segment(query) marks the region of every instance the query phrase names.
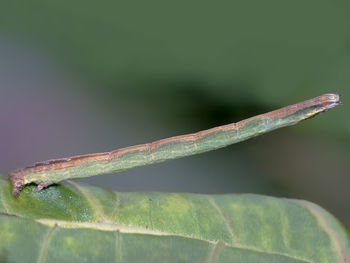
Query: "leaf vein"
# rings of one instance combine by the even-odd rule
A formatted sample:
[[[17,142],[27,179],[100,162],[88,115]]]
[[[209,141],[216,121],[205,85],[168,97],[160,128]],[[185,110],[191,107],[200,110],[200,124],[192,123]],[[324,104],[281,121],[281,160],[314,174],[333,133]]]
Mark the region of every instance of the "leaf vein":
[[[330,237],[332,244],[333,242],[333,247],[334,251],[337,256],[338,260],[338,262],[348,262],[348,259],[344,253],[343,254],[344,249],[341,244],[341,242],[338,237],[337,235],[332,228],[328,225],[327,220],[319,209],[314,205],[306,201],[302,200],[292,200],[292,201],[297,203],[305,208],[314,216],[321,227],[328,235]]]
[[[115,254],[116,258],[116,263],[120,263],[121,261],[121,249],[120,236],[120,232],[118,229],[117,231],[115,231],[116,241],[115,252],[116,250]]]
[[[45,238],[43,243],[42,248],[38,257],[37,263],[42,263],[46,261],[46,258],[49,244],[56,229],[58,229],[58,224],[54,224],[52,228],[48,231],[48,233]]]
[[[91,194],[86,188],[70,180],[67,181],[67,182],[72,185],[79,191],[81,192],[84,197],[85,195],[85,197],[93,210],[94,210],[96,215],[97,215],[99,223],[100,222],[110,222],[110,221],[105,215],[101,206],[98,202]]]
[[[222,248],[225,246],[224,242],[220,241],[219,240],[213,248],[210,254],[209,261],[209,263],[216,263],[218,258],[218,255]]]
[[[114,195],[115,193],[116,201],[116,205],[113,212],[111,216],[112,220],[116,220],[115,219],[119,211],[120,207],[120,199],[118,193],[113,191]]]
[[[232,239],[234,243],[239,243],[239,240],[228,218],[224,212],[218,205],[212,197],[208,196],[208,200],[211,204],[217,211],[225,223],[225,224],[231,235]]]

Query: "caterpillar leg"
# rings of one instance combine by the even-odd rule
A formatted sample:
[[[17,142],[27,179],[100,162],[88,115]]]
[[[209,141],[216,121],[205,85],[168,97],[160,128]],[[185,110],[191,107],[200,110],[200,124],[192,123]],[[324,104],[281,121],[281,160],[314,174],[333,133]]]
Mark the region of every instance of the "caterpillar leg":
[[[48,186],[52,184],[52,182],[48,181],[46,182],[40,182],[35,189],[36,192],[38,192],[42,190],[42,189],[47,187]]]

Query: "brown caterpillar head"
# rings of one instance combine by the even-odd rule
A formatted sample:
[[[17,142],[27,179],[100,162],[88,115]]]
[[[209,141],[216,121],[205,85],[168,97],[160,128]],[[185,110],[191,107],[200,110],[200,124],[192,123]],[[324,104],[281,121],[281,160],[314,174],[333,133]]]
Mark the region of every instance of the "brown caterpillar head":
[[[23,173],[23,169],[18,169],[13,171],[9,174],[9,178],[12,184],[13,190],[12,188],[12,192],[14,196],[18,196],[19,193],[24,186],[25,185]]]

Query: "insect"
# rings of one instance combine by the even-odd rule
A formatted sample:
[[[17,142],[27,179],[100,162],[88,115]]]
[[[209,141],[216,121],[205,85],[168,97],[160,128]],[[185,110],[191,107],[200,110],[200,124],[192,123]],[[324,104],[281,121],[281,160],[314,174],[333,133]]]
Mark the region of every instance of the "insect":
[[[13,186],[13,195],[17,196],[22,188],[27,184],[32,183],[37,183],[36,191],[39,191],[51,184],[59,182],[67,179],[88,177],[110,173],[114,173],[141,166],[201,153],[224,147],[259,135],[279,128],[292,125],[335,107],[340,103],[338,94],[325,94],[318,97],[263,114],[259,115],[237,122],[190,134],[168,138],[149,143],[119,149],[108,152],[81,155],[35,163],[34,165],[12,171],[9,176]]]

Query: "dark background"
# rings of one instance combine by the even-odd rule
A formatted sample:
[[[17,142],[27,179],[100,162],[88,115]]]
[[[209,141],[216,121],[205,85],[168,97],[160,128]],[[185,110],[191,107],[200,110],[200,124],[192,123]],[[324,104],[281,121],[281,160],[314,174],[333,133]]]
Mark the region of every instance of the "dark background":
[[[108,175],[83,180],[120,191],[160,191],[210,193],[246,192],[310,200],[333,212],[349,229],[350,225],[350,120],[350,2],[345,0],[325,1],[321,0],[297,1],[270,0],[214,1],[81,1],[8,1],[0,1],[0,168],[3,173],[43,160],[79,154],[106,151],[177,135],[189,133],[236,121],[329,92],[342,94],[343,105],[327,113],[293,127],[287,128],[223,149],[205,154],[135,169],[114,175]]]

